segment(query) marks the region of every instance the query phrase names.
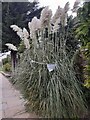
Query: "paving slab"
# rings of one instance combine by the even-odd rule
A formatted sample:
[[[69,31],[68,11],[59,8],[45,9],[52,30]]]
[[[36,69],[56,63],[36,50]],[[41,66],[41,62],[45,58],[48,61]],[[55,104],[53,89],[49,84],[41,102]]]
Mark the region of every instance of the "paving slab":
[[[24,101],[25,100],[20,98],[22,97],[19,91],[15,89],[13,85],[9,82],[8,78],[7,78],[3,75],[0,73],[0,119],[3,118],[39,118],[33,113],[31,113],[31,114],[25,111]]]

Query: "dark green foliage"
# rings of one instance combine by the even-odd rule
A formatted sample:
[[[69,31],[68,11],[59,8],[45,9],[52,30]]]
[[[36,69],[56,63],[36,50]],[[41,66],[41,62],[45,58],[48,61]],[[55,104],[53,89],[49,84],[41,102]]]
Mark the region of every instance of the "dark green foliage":
[[[72,60],[74,69],[75,71],[76,76],[79,82],[81,82],[82,85],[84,82],[84,71],[83,73],[84,65],[84,61],[85,63],[83,56],[83,55],[80,49],[76,51],[74,55]]]
[[[84,67],[85,67],[84,71],[85,85],[85,86],[90,87],[90,69],[89,71],[90,67],[90,64],[89,66],[90,62],[90,2],[86,2],[82,5],[84,6],[80,8],[79,7],[78,14],[77,18],[79,19],[79,23],[77,27],[76,28],[76,32],[75,30],[76,34],[76,38],[77,36],[78,40],[79,38],[82,45],[82,49],[85,59],[86,63],[85,61]]]
[[[3,65],[3,71],[6,72],[11,72],[11,65],[8,63],[7,63]]]
[[[67,21],[68,26],[66,26],[66,31],[68,31],[68,34],[66,34],[66,40],[67,38],[66,45],[67,54],[71,56],[68,57],[72,58],[73,54],[75,53],[78,48],[79,41],[78,43],[78,41],[76,37],[75,39],[74,28],[74,20],[72,16],[69,16],[68,19],[68,23]]]
[[[77,27],[76,32],[77,38],[79,38],[81,40],[82,44],[82,45],[86,45],[88,41],[89,43],[90,41],[90,2],[85,3],[87,2],[85,2],[83,5],[83,7],[80,7],[78,11],[78,14],[77,18],[78,16],[79,23]]]
[[[83,66],[83,70],[82,68],[83,72],[83,76],[84,76],[83,78],[84,82],[83,82],[85,87],[82,87],[83,90],[86,98],[89,109],[90,112],[90,46],[89,48],[90,42],[90,2],[86,2],[82,5],[84,6],[82,7],[78,10],[78,14],[77,18],[79,21],[79,23],[77,25],[75,33],[76,31],[76,37],[79,39],[82,46],[81,48],[83,55],[84,60],[84,64],[82,64]],[[85,88],[86,87],[88,88]]]
[[[23,41],[21,41],[20,45],[19,43],[18,51],[19,53],[23,53],[25,50],[25,46]]]
[[[3,67],[3,71],[6,72],[11,72],[11,60],[10,56],[7,56],[7,58],[4,58],[2,61]]]
[[[2,51],[3,51],[8,48],[5,45],[5,43],[11,43],[15,45],[16,46],[18,46],[21,40],[20,39],[14,31],[12,31],[12,28],[11,30],[10,25],[14,25],[13,24],[17,25],[22,28],[25,27],[27,28],[28,22],[29,20],[30,22],[33,16],[38,16],[39,18],[40,13],[42,9],[43,8],[38,8],[38,3],[36,2],[31,2],[33,3],[29,2],[3,2],[2,5]],[[29,10],[31,12],[28,16],[27,14]]]
[[[10,63],[11,63],[11,59],[10,56],[7,56],[7,58],[4,58],[2,61],[2,63],[3,65],[9,62]]]

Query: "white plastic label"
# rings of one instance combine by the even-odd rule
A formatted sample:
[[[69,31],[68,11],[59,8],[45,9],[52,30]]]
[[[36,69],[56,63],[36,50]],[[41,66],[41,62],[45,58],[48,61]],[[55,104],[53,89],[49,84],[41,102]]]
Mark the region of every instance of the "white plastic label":
[[[50,72],[54,70],[56,66],[56,64],[47,64],[47,68],[49,71]]]

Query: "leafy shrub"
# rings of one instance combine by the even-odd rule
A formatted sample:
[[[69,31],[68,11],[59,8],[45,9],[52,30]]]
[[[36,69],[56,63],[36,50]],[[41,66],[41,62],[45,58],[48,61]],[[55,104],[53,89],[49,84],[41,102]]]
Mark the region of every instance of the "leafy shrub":
[[[25,49],[25,46],[23,41],[21,41],[21,42],[18,49],[19,53],[23,53]]]
[[[10,72],[11,70],[11,65],[9,63],[5,63],[3,66],[3,70],[6,72]]]
[[[7,56],[7,58],[4,58],[2,61],[3,66],[4,64],[9,63],[10,65],[11,61],[11,60],[10,56]]]

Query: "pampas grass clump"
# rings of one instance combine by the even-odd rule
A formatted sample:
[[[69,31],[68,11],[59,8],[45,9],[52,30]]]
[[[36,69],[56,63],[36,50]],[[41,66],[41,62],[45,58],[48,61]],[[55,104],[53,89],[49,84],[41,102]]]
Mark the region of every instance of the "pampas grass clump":
[[[80,117],[80,115],[82,115],[86,112],[86,108],[84,99],[83,98],[83,94],[80,87],[80,84],[75,76],[74,70],[72,66],[71,61],[68,56],[71,56],[66,53],[66,45],[68,30],[66,30],[64,25],[62,23],[58,23],[59,28],[58,26],[57,30],[53,31],[51,30],[50,25],[50,23],[48,28],[46,25],[46,28],[40,30],[35,33],[34,32],[35,37],[33,37],[32,42],[30,46],[30,49],[26,49],[22,55],[20,62],[13,77],[13,82],[17,85],[26,101],[26,105],[29,112],[33,111],[37,114],[42,117],[49,118],[73,118]],[[52,69],[47,67],[53,64],[54,66]],[[44,11],[46,16],[47,15],[45,11]]]
[[[14,81],[15,83],[21,91],[21,92],[23,96],[26,100],[28,102],[26,102],[28,110],[36,112],[36,114],[37,114],[44,117],[68,118],[77,117],[86,110],[82,92],[80,88],[80,84],[76,78],[72,66],[68,57],[63,50],[60,49],[60,52],[54,52],[55,50],[52,52],[49,51],[52,46],[52,44],[48,46],[47,47],[46,52],[45,50],[43,55],[43,50],[39,50],[37,49],[36,55],[33,55],[32,51],[33,48],[29,50],[24,51],[23,55],[22,55],[20,63],[17,69],[14,77]],[[47,63],[55,63],[55,61],[57,65],[56,68],[52,71],[50,73],[47,67]],[[31,60],[35,60],[37,62],[35,62]]]

